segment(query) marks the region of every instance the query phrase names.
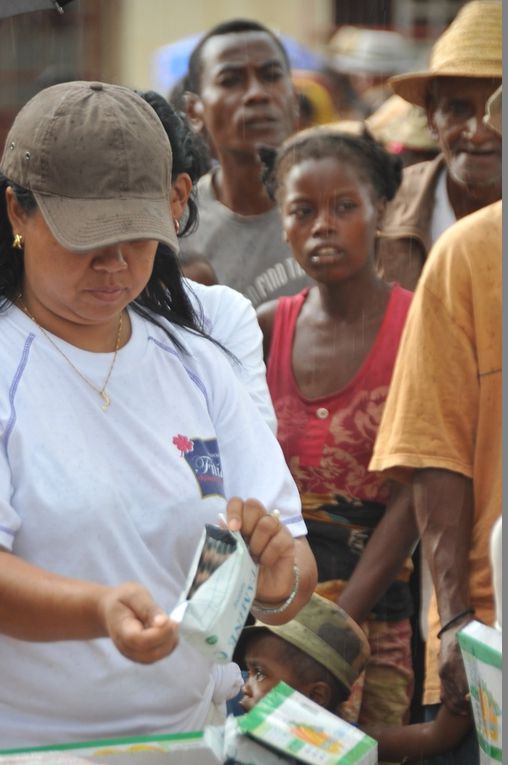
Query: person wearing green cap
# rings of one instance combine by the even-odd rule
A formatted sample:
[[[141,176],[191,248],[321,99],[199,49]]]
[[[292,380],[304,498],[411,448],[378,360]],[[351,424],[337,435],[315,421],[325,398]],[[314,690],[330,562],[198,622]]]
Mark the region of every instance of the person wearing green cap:
[[[360,627],[342,608],[314,593],[310,600],[291,621],[283,625],[266,625],[259,621],[243,629],[233,657],[248,674],[243,687],[244,695],[239,704],[247,713],[281,680],[329,711],[341,716],[340,706],[348,697],[354,683],[364,668],[370,653],[368,640]],[[461,741],[471,725],[471,719],[453,715],[444,707],[435,722],[401,726],[380,724],[361,725],[363,730],[378,741],[378,752],[381,759],[406,763],[421,761],[422,757],[445,753]]]

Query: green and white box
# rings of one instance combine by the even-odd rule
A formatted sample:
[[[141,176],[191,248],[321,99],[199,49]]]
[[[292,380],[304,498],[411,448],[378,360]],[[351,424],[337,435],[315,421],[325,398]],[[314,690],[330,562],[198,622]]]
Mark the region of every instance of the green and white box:
[[[457,634],[463,657],[470,690],[474,718],[479,744],[481,765],[493,765],[502,761],[502,632],[473,620]]]
[[[238,725],[243,734],[251,736],[257,741],[272,748],[286,756],[309,765],[376,765],[378,761],[377,752],[377,743],[359,730],[281,682],[276,686],[247,714],[237,719]]]
[[[23,750],[0,750],[0,765],[68,765],[77,765],[81,762],[85,765],[222,765],[222,758],[205,742],[202,732],[103,740],[92,742],[41,747]]]

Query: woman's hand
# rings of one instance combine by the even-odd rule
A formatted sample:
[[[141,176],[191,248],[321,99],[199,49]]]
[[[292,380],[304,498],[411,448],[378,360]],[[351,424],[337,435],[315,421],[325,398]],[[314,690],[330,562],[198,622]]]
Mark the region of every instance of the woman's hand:
[[[227,526],[233,531],[240,531],[248,546],[249,552],[259,566],[256,600],[269,607],[283,605],[295,588],[295,564],[299,570],[299,581],[296,595],[287,609],[275,614],[260,613],[259,617],[267,624],[281,624],[291,620],[309,599],[317,582],[317,570],[314,558],[305,537],[294,538],[275,513],[268,513],[264,507],[258,500],[252,499],[242,500],[238,498],[231,498],[227,506]]]
[[[289,531],[280,521],[276,514],[269,514],[259,501],[252,499],[242,500],[238,498],[231,498],[227,506],[227,519],[229,530],[240,531],[248,546],[250,554],[259,567],[256,599],[268,605],[280,604],[288,598],[294,586],[295,542]]]
[[[135,662],[147,664],[155,662],[169,655],[178,643],[178,626],[155,603],[147,590],[139,583],[126,583],[114,588],[108,588],[101,598],[98,605],[107,633],[119,651],[127,658]]]

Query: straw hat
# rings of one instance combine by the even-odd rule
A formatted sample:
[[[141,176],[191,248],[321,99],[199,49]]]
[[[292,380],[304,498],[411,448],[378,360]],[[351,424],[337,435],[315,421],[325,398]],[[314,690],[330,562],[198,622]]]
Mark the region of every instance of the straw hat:
[[[439,151],[439,147],[436,141],[432,136],[429,129],[425,110],[418,106],[410,104],[399,96],[393,95],[374,113],[367,118],[365,122],[372,135],[384,145],[399,144],[405,148],[417,151]]]
[[[414,68],[418,53],[413,43],[397,32],[356,27],[346,25],[339,28],[327,45],[332,58],[332,64],[337,70],[350,73],[362,73],[386,76],[409,71]]]
[[[421,106],[426,106],[426,96],[429,82],[436,77],[502,78],[502,0],[472,0],[463,6],[449,27],[434,44],[428,70],[392,77],[389,81],[395,93],[411,103]]]

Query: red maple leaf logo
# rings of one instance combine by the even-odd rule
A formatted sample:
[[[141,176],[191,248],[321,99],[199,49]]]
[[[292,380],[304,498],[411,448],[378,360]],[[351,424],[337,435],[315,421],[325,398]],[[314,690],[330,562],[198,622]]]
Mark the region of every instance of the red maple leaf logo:
[[[194,447],[193,441],[185,436],[180,434],[176,435],[178,436],[173,437],[172,441],[174,445],[178,448],[182,456],[186,453],[192,451]]]

